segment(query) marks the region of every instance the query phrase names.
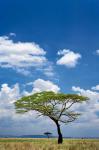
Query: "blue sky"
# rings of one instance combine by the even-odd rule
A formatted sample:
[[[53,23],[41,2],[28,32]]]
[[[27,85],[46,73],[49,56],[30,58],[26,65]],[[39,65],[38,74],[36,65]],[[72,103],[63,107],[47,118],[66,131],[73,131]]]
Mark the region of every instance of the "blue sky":
[[[47,89],[47,90],[51,89],[58,92],[59,91],[67,93],[79,93],[85,96],[87,96],[91,99],[89,104],[84,104],[82,107],[78,105],[77,109],[82,109],[85,114],[76,122],[67,127],[63,125],[62,130],[64,131],[64,135],[68,136],[72,136],[72,132],[74,136],[99,136],[97,135],[99,120],[99,112],[98,114],[99,107],[98,103],[99,99],[99,49],[99,4],[98,0],[54,0],[55,1],[49,0],[28,0],[30,1],[24,0],[4,0],[0,2],[0,111],[0,134],[31,134],[31,132],[34,134],[42,134],[43,130],[48,130],[48,124],[51,131],[55,132],[55,127],[50,127],[48,118],[44,124],[43,118],[38,120],[32,119],[31,113],[24,116],[17,116],[14,111],[13,100],[16,99],[25,94],[32,93],[36,91],[41,91]],[[25,129],[25,133],[21,131],[24,123],[26,125]],[[42,130],[39,128],[42,127]]]

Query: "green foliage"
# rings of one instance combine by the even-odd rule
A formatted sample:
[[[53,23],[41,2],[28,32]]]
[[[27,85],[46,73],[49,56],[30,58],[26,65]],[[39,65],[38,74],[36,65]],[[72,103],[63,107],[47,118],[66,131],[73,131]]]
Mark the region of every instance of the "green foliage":
[[[40,115],[47,116],[53,120],[54,121],[63,122],[61,123],[66,123],[74,121],[80,114],[77,112],[75,112],[71,111],[71,107],[75,104],[77,103],[81,103],[89,99],[86,97],[75,94],[71,94],[55,93],[50,91],[48,92],[43,91],[45,92],[36,93],[32,95],[24,97],[16,101],[15,104],[16,109],[17,113],[24,113],[32,110],[35,111],[39,112],[39,117]]]

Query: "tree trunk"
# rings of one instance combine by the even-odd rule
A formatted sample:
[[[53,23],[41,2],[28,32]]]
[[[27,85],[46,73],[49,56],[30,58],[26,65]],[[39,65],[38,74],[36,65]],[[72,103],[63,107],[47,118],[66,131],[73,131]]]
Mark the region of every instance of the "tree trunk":
[[[60,126],[58,122],[59,121],[55,122],[57,126],[58,138],[58,144],[62,144],[63,140],[63,139],[61,131]]]

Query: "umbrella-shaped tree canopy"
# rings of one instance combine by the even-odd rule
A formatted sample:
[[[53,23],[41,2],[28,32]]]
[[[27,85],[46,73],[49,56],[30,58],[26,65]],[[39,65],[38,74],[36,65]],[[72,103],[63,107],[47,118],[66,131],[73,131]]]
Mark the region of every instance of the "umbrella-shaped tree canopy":
[[[72,106],[77,103],[81,103],[87,100],[89,98],[80,95],[74,94],[72,94],[56,93],[49,91],[47,92],[43,91],[45,92],[36,93],[32,95],[24,97],[16,101],[15,104],[16,109],[17,113],[24,113],[33,110],[39,112],[39,116],[44,115],[42,116],[47,116],[52,120],[53,120],[56,125],[57,125],[57,129],[59,137],[58,139],[58,143],[62,143],[63,140],[60,128],[60,123],[64,123],[66,124],[73,121],[77,119],[80,114],[71,110]]]

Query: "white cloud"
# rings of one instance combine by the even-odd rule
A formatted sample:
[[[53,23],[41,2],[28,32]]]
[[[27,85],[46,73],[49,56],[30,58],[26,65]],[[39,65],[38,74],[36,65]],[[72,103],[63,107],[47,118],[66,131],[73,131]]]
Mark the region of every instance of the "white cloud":
[[[33,84],[33,93],[37,92],[46,91],[52,91],[57,93],[58,91],[59,93],[60,88],[55,84],[52,82],[48,80],[48,81],[42,79],[38,79],[34,81]]]
[[[79,87],[77,87],[73,86],[72,89],[73,91],[78,92],[82,95],[89,97],[91,100],[90,102],[93,101],[93,103],[98,101],[99,99],[99,93],[88,89],[86,90],[82,89]]]
[[[99,90],[99,85],[95,85],[97,86],[93,86],[92,89],[93,90],[97,90],[95,91]]]
[[[87,89],[89,90],[80,89],[82,88],[73,86],[72,89],[74,91],[81,95],[85,96],[89,98],[89,101],[86,103],[75,105],[77,106],[73,108],[77,110],[78,110],[83,113],[82,114],[82,115],[79,120],[78,126],[87,127],[93,127],[93,125],[95,129],[95,127],[97,128],[99,124],[99,116],[95,113],[98,112],[99,112],[99,92],[97,92]]]
[[[18,123],[19,121],[20,126],[21,125],[23,124],[20,124],[21,123],[29,121],[31,122],[31,118],[32,120],[33,118],[32,119],[33,115],[35,120],[36,113],[34,112],[30,112],[26,114],[21,115],[16,113],[15,111],[14,102],[18,99],[19,99],[23,96],[25,96],[21,94],[24,94],[20,92],[20,88],[18,84],[16,84],[11,87],[8,86],[8,84],[2,84],[0,92],[0,120],[4,121],[3,125],[4,124],[5,126],[5,122],[7,118],[8,122],[11,121],[12,125],[14,123]],[[8,123],[8,127],[10,126]],[[1,128],[1,123],[0,126]]]
[[[54,71],[52,62],[49,62],[46,57],[46,51],[37,44],[33,42],[20,42],[22,41],[14,42],[10,37],[6,36],[0,36],[0,67],[5,68],[11,68],[17,71],[17,72],[22,74],[26,76],[29,75],[31,75],[31,72],[34,68],[34,71],[40,71],[45,75],[49,77],[55,76],[54,75]],[[14,33],[10,33],[10,36],[14,35]]]
[[[20,94],[20,88],[18,84],[13,85],[15,86],[9,87],[8,84],[3,84],[1,85],[0,94],[0,118],[4,116],[8,116],[12,114],[14,115],[15,114],[14,107],[13,103],[18,99],[23,96],[25,95],[29,95],[34,93],[37,92],[48,91],[59,92],[60,88],[57,85],[50,81],[46,81],[42,79],[38,79],[33,82],[28,83],[27,85],[32,85],[33,87],[32,91],[30,93],[27,91],[23,92],[23,90]]]
[[[44,49],[43,49],[37,44],[33,42],[15,42],[8,37],[6,36],[1,36],[0,39],[0,66],[3,67],[20,68],[25,68],[39,66],[43,66],[47,60],[45,56],[46,53]]]
[[[25,91],[20,92],[20,88],[18,84],[13,85],[15,86],[9,87],[8,84],[3,84],[1,85],[0,94],[0,118],[6,117],[10,116],[12,118],[16,118],[17,115],[15,114],[14,105],[13,103],[18,99],[23,96],[25,95],[29,95],[34,93],[36,92],[49,91],[58,92],[60,89],[57,85],[50,81],[46,81],[42,79],[38,79],[33,82],[28,83],[27,85],[32,85],[33,87],[32,91],[31,92]]]
[[[56,93],[60,91],[60,87],[52,82],[48,80],[38,79],[33,82],[27,83],[27,85],[32,85],[33,86],[33,90],[29,93],[30,92],[24,91],[25,96],[26,95],[28,95],[38,92],[47,91],[51,91],[56,92]]]
[[[54,124],[52,127],[53,122],[49,121],[49,120],[47,117],[44,121],[44,118],[40,117],[42,118],[35,119],[35,118],[37,115],[37,113],[33,111],[27,112],[29,113],[21,114],[16,114],[15,111],[14,105],[13,103],[18,99],[23,96],[23,92],[20,92],[20,88],[18,84],[13,85],[15,86],[9,87],[8,84],[2,84],[0,91],[0,133],[3,134],[11,134],[9,135],[13,134],[17,135],[18,134],[31,134],[31,132],[35,134],[43,134],[46,129],[47,131],[47,127],[54,131]],[[31,94],[32,94],[39,91],[39,92],[45,90],[51,90],[55,92],[59,91],[60,88],[56,85],[50,81],[45,81],[41,79],[38,79],[33,82],[28,83],[27,85],[31,85],[33,86],[33,90],[29,93],[29,92],[26,93]]]
[[[15,84],[12,88],[7,85],[9,84],[2,84],[0,92],[0,119],[2,117],[3,119],[4,115],[6,117],[7,115],[7,117],[12,115],[14,111],[13,110],[13,104],[15,101],[16,100],[20,97],[20,92],[19,85],[17,84]]]
[[[63,49],[63,50],[58,51],[58,55],[62,55],[62,57],[61,58],[57,60],[57,64],[60,65],[64,65],[69,68],[73,68],[78,64],[78,60],[81,58],[81,54],[73,52],[73,51],[67,49]]]
[[[19,93],[20,89],[19,91],[19,86],[20,85],[16,84],[11,88],[7,85],[9,84],[2,84],[0,94],[0,104],[1,106],[2,102],[4,103],[5,101],[5,105],[9,103],[11,103],[15,101],[15,99],[17,99],[18,98],[20,94]]]
[[[24,115],[16,114],[14,108],[13,102],[21,97],[23,93],[20,93],[20,88],[18,84],[16,84],[11,87],[8,86],[8,84],[4,84],[1,86],[0,93],[0,133],[6,133],[11,134],[15,133],[16,135],[16,132],[20,134],[31,134],[31,132],[37,134],[42,134],[45,130],[49,129],[54,131],[52,132],[55,133],[55,130],[53,122],[46,118],[44,121],[44,118],[36,119],[35,118],[36,114],[33,112],[25,113]],[[75,136],[79,135],[79,136],[83,135],[87,135],[88,137],[89,132],[88,134],[84,133],[84,134],[81,132],[82,130],[88,132],[86,131],[90,131],[90,136],[93,129],[94,132],[94,130],[98,132],[99,128],[99,116],[96,115],[96,111],[98,111],[99,113],[99,92],[96,92],[88,89],[86,90],[79,87],[72,86],[72,90],[81,95],[86,96],[90,98],[90,100],[86,103],[75,105],[73,109],[77,111],[77,110],[81,112],[82,114],[77,121],[78,122],[71,123],[73,124],[67,126],[67,128],[66,129],[64,125],[64,129],[63,131],[64,135],[70,135],[70,132],[72,137],[71,128],[73,133],[73,131],[76,131],[80,133],[76,134],[75,132]],[[33,91],[32,89],[31,94],[33,94],[33,92],[39,92],[45,90],[51,90],[55,92],[58,92],[60,89],[57,85],[50,81],[46,81],[42,79],[38,79],[33,82],[28,83],[27,85],[32,85],[33,87]],[[68,127],[68,131],[67,129]]]
[[[96,54],[99,55],[99,50],[96,50]]]

